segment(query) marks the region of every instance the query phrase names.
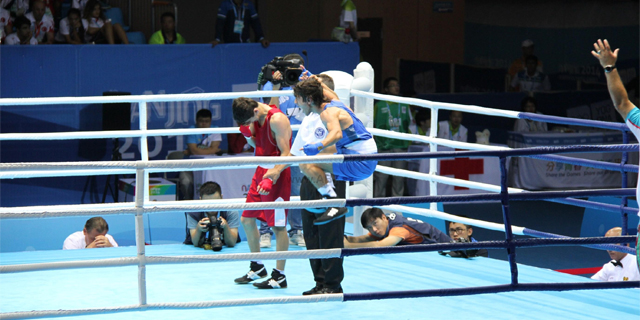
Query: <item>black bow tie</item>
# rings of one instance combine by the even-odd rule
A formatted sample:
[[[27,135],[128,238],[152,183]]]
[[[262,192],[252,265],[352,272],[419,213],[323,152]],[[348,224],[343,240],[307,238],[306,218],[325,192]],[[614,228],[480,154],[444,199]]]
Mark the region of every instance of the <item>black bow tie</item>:
[[[623,268],[623,266],[621,262],[614,260],[611,261],[611,262],[614,266],[614,267],[618,266],[622,268]]]

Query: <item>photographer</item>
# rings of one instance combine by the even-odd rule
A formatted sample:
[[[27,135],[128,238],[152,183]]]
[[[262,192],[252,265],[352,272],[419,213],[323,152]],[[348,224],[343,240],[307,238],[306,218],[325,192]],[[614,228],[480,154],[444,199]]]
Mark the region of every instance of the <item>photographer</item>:
[[[198,247],[202,243],[207,243],[206,234],[210,231],[209,238],[211,238],[214,232],[213,228],[219,227],[222,244],[228,247],[234,247],[236,243],[240,241],[238,235],[238,228],[240,224],[240,219],[237,211],[224,211],[220,212],[192,212],[186,213],[187,227],[186,238],[183,244],[192,244]],[[218,200],[222,199],[221,189],[220,185],[215,182],[205,182],[200,189],[200,200]]]
[[[387,216],[380,208],[369,208],[362,213],[361,220],[362,226],[368,230],[369,234],[356,237],[352,236],[344,236],[344,248],[376,247],[417,244],[440,243],[446,243],[452,241],[449,237],[433,226],[427,223],[417,219],[407,218],[396,213],[391,213]]]
[[[448,234],[451,238],[453,242],[479,242],[474,238],[472,237],[473,231],[472,226],[456,222],[451,222],[447,221],[446,223],[448,232]],[[467,257],[477,256],[488,257],[488,249],[480,249],[478,250],[466,250],[462,256]],[[459,215],[460,217],[467,218],[467,217],[463,215]],[[456,252],[462,252],[460,251],[453,251]]]
[[[303,71],[305,61],[299,54],[291,53],[281,58],[277,57],[262,68],[262,74],[260,77],[263,91],[277,90],[292,90],[291,85],[295,84]],[[288,118],[291,125],[301,124],[305,116],[301,110],[295,103],[293,98],[289,96],[272,97],[268,104],[277,106]],[[288,218],[288,222],[291,228],[288,232],[290,245],[302,246],[306,246],[302,231],[301,209],[289,209]],[[291,166],[291,178],[292,182],[291,193],[292,196],[300,196],[300,186],[303,175],[298,166]],[[260,247],[265,248],[271,247],[272,230],[266,224],[261,222],[259,230],[260,234]],[[292,141],[297,136],[295,131],[292,135]],[[284,78],[285,73],[288,77]]]

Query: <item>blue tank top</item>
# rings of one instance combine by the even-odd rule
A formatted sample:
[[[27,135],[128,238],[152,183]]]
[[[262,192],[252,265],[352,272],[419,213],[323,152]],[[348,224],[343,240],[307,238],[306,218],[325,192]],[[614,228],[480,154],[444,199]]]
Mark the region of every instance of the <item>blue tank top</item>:
[[[422,221],[405,217],[394,213],[390,213],[387,217],[389,221],[388,229],[387,229],[386,233],[388,236],[390,230],[395,227],[401,227],[405,225],[419,232],[423,236],[423,240],[422,244],[435,243],[446,243],[451,242],[451,238],[447,235],[436,228],[430,224]],[[405,241],[401,241],[398,245],[406,245]]]
[[[356,141],[367,140],[372,138],[372,135],[367,131],[365,126],[362,123],[355,115],[352,111],[341,102],[336,100],[332,100],[331,103],[327,104],[324,108],[325,111],[328,107],[336,107],[340,108],[344,110],[351,116],[353,123],[352,125],[342,131],[343,136],[336,144],[336,149],[342,149],[347,145]]]

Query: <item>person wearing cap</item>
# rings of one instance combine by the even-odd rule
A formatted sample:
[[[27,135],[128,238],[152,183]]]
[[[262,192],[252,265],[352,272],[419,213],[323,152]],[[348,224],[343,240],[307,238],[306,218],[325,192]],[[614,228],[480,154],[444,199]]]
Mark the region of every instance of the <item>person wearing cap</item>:
[[[527,39],[522,42],[521,48],[522,50],[522,56],[519,58],[513,61],[508,71],[509,77],[513,78],[517,73],[526,69],[526,58],[534,54],[534,43],[531,39]],[[543,66],[542,62],[538,59],[537,66],[537,71],[541,73],[543,72]]]

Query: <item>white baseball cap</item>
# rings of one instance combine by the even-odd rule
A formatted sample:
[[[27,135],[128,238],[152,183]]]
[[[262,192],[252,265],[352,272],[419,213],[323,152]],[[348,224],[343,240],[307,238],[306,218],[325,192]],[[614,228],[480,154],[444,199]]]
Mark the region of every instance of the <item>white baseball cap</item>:
[[[522,47],[529,47],[534,45],[534,42],[532,40],[528,39],[527,39],[522,42]]]

